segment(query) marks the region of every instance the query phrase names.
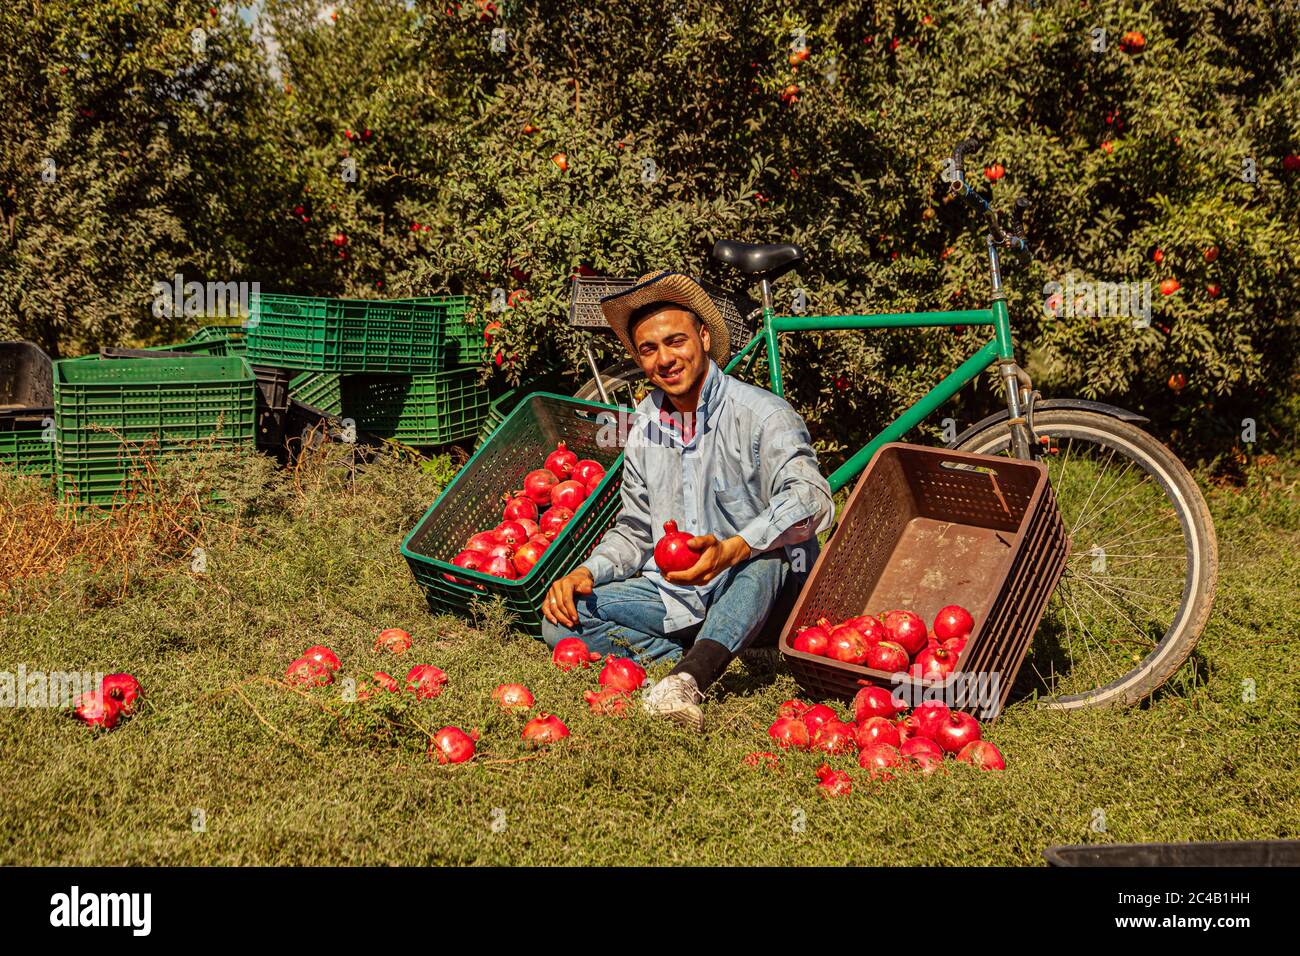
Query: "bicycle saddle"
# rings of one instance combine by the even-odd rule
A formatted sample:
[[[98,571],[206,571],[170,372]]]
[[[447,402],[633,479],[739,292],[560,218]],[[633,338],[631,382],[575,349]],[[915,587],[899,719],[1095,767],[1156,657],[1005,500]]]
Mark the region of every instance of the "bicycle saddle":
[[[757,244],[728,240],[718,240],[712,250],[712,258],[732,266],[742,273],[772,280],[793,268],[804,259],[804,254],[799,246],[789,243]]]

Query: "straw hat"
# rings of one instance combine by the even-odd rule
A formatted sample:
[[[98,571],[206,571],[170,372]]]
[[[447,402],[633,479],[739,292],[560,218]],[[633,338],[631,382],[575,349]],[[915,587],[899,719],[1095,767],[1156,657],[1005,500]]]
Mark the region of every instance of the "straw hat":
[[[666,270],[643,275],[632,287],[601,299],[600,304],[607,321],[633,356],[637,354],[629,334],[629,318],[635,309],[654,303],[671,303],[681,306],[697,315],[710,333],[710,357],[720,366],[725,366],[730,356],[730,334],[718,308],[708,293],[692,278],[681,273]]]

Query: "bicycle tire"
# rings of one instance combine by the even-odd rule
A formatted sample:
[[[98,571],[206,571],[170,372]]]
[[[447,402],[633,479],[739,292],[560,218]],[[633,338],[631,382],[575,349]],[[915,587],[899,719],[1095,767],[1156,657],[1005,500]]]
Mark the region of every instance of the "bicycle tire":
[[[1067,710],[1136,705],[1169,680],[1189,658],[1211,614],[1217,582],[1218,564],[1217,540],[1212,518],[1195,480],[1179,459],[1161,442],[1136,426],[1099,413],[1070,409],[1052,409],[1036,413],[1034,423],[1036,433],[1056,441],[1091,442],[1106,450],[1118,451],[1141,468],[1158,485],[1173,508],[1183,532],[1187,563],[1182,602],[1160,641],[1132,670],[1092,690],[1039,698],[1039,707]],[[988,454],[1006,453],[1011,444],[1007,423],[999,421],[964,440],[957,450]]]
[[[601,379],[612,401],[617,404],[616,393],[626,389],[630,393],[636,390],[636,386],[646,380],[645,375],[638,366],[628,358],[600,370]],[[585,381],[574,393],[572,397],[583,400],[598,402],[602,400],[594,375]]]

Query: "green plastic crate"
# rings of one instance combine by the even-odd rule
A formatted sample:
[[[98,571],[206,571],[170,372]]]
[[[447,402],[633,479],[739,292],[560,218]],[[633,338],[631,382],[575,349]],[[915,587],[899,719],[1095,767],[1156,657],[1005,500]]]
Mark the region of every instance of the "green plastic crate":
[[[487,345],[481,329],[467,321],[468,299],[464,296],[394,300],[338,299],[256,293],[251,300],[246,356],[255,364],[310,371],[342,373],[428,374],[483,362]]]
[[[246,329],[239,325],[209,325],[201,327],[187,340],[186,345],[197,345],[207,342],[220,342],[223,352],[210,354],[237,355],[244,355],[246,351]],[[183,351],[188,349],[172,347]]]
[[[621,510],[621,467],[623,458],[615,407],[537,391],[527,396],[465,465],[403,542],[402,551],[433,612],[464,615],[472,599],[502,596],[520,628],[535,635],[541,634],[540,604],[550,584],[586,558]],[[606,475],[524,579],[507,580],[460,568],[449,562],[473,533],[493,528],[501,522],[502,494],[523,486],[524,475],[539,467],[560,440],[581,457],[597,460],[607,469]]]
[[[408,445],[440,445],[476,435],[490,403],[487,385],[480,384],[477,369],[467,369],[421,376],[343,376],[341,382],[343,416],[355,419],[359,429],[377,437],[394,439]]]
[[[56,446],[55,461],[60,497],[86,504],[106,504],[131,488],[141,445],[165,455],[188,450],[191,442],[212,440],[224,444],[254,443],[256,432],[257,389],[255,373],[242,357],[195,357],[187,359],[128,359],[94,362],[57,362],[54,377]]]
[[[55,457],[55,442],[44,437],[45,428],[39,426],[34,428],[22,428],[11,430],[0,430],[0,465],[16,470],[20,474],[50,478],[54,473]]]
[[[341,376],[329,373],[305,372],[292,379],[289,384],[290,397],[325,412],[336,415],[342,415],[342,403]]]
[[[480,425],[478,435],[478,445],[481,446],[486,443],[494,432],[518,403],[525,393],[523,386],[508,390],[490,402],[486,413]]]

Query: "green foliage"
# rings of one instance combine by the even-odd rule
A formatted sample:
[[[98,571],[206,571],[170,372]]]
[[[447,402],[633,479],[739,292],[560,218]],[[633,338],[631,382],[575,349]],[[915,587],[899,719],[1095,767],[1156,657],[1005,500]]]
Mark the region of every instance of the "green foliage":
[[[758,1],[741,7],[703,0],[661,9],[623,3],[442,3],[364,0],[339,5],[333,21],[311,0],[270,0],[256,32],[276,38],[273,56],[224,11],[206,61],[194,61],[184,37],[208,16],[204,6],[100,3],[69,26],[63,5],[8,5],[4,32],[17,38],[3,108],[6,178],[21,184],[0,266],[0,324],[63,349],[112,334],[164,339],[168,330],[147,326],[148,285],[179,270],[262,281],[264,289],[367,296],[468,292],[486,314],[493,289],[522,290],[497,337],[503,363],[490,373],[511,385],[560,366],[580,374],[582,336],[562,324],[570,277],[580,265],[627,277],[668,265],[735,285],[707,255],[716,238],[799,242],[808,263],[777,286],[782,311],[802,287],[811,314],[985,306],[990,295],[980,225],[965,204],[948,201],[939,172],[953,145],[973,133],[984,140],[967,169],[1005,214],[1016,195],[1029,195],[1032,261],[1004,260],[1008,295],[1021,354],[1046,394],[1094,397],[1145,410],[1184,444],[1220,454],[1252,416],[1266,445],[1289,438],[1272,407],[1296,388],[1300,173],[1283,170],[1283,157],[1300,149],[1300,13],[1293,5],[1233,0],[1086,5],[1064,0],[871,4]],[[792,336],[782,345],[790,393],[832,463],[977,347],[981,333],[940,331]],[[1072,280],[1151,284],[1151,328],[1135,329],[1129,317],[1046,313],[1047,284]],[[33,172],[52,138],[72,150],[66,184],[44,191]],[[965,423],[1000,401],[991,375],[964,393],[952,414]],[[56,68],[92,35],[96,52],[71,83]],[[125,95],[137,73],[178,91],[168,98]],[[120,168],[106,169],[98,138],[130,146]],[[148,36],[148,50],[128,56],[123,37]],[[979,171],[995,161],[1007,174],[990,186]],[[171,136],[153,132],[152,120],[176,116]],[[1141,31],[1143,49],[1123,48],[1124,32]],[[1093,29],[1106,29],[1106,50],[1093,51]],[[1256,182],[1243,181],[1242,160],[1255,160]],[[1182,284],[1170,297],[1155,289],[1167,277]],[[801,34],[809,56],[790,57]]]

